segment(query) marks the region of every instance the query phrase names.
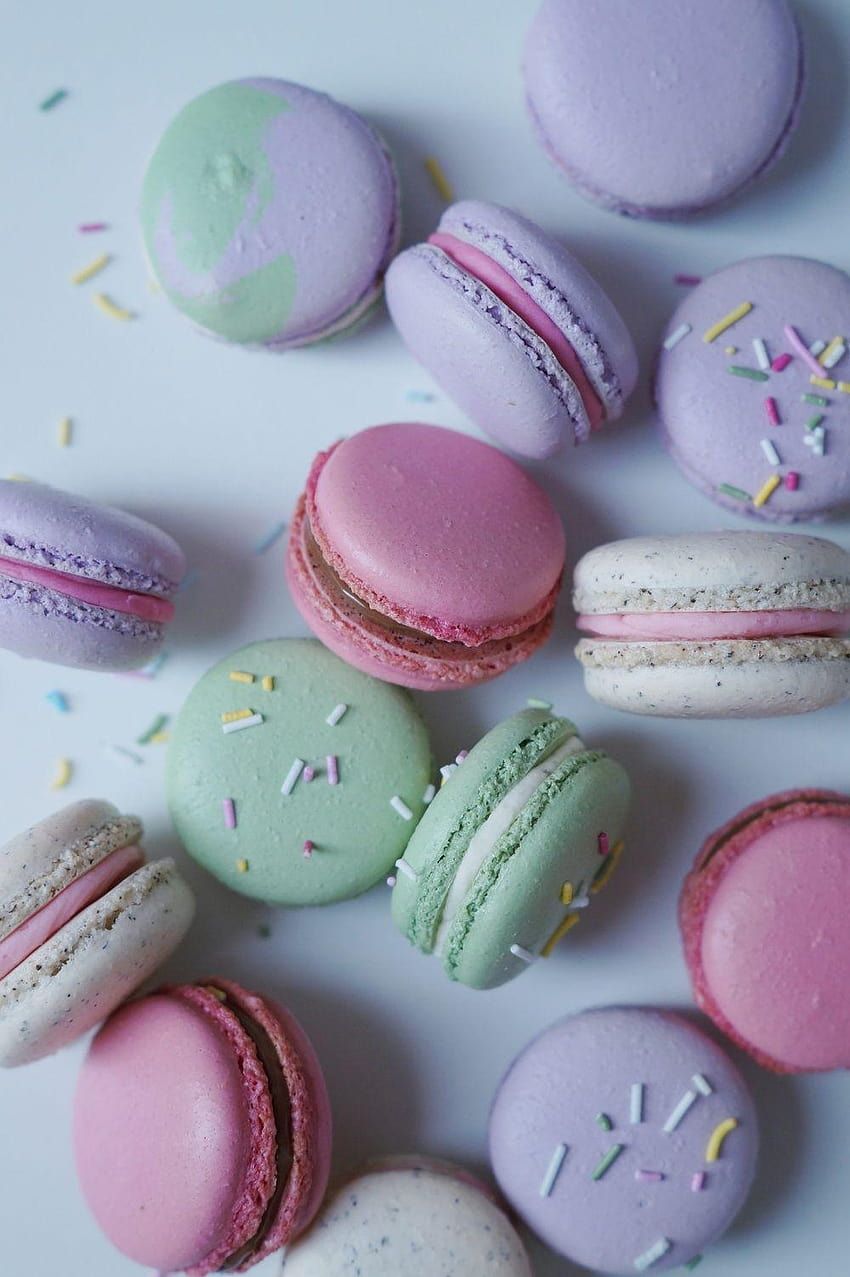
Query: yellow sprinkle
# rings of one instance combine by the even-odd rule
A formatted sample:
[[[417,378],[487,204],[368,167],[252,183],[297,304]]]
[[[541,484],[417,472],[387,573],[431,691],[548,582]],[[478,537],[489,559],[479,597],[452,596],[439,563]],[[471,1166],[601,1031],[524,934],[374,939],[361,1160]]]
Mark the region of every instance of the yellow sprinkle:
[[[812,374],[810,377],[810,383],[825,389],[832,390],[836,389],[836,381],[833,379],[822,377]]]
[[[772,494],[780,484],[781,480],[779,474],[772,474],[765,482],[753,498],[753,504],[755,508],[761,508],[768,500]]]
[[[241,858],[236,861],[236,868],[239,873],[247,873],[249,866],[247,859]]]
[[[88,266],[84,267],[71,277],[71,281],[74,285],[78,285],[88,281],[100,272],[107,266],[111,259],[111,255],[106,252],[91,262]]]
[[[247,684],[251,684],[255,681],[255,677],[253,674],[241,671],[234,670],[229,672],[229,679],[235,682]]]
[[[66,417],[61,419],[58,428],[58,443],[60,447],[67,447],[71,443],[72,429],[72,422],[70,418]]]
[[[119,306],[107,295],[103,293],[95,293],[93,299],[95,304],[106,314],[114,319],[122,321],[128,321],[135,318],[135,314]]]
[[[605,859],[601,868],[593,879],[590,889],[591,894],[596,894],[606,887],[619,864],[625,845],[623,841],[618,841]]]
[[[226,994],[220,989],[211,985],[203,986],[206,991],[218,1001],[222,1003],[226,1002]]]
[[[838,381],[837,386],[838,390],[844,393],[850,394],[850,382],[844,381]]]
[[[149,742],[151,744],[163,744],[168,742],[170,738],[170,732],[166,731],[160,731],[151,736]]]
[[[51,783],[50,788],[56,790],[66,787],[70,780],[72,775],[72,765],[69,759],[65,758],[60,758],[57,763],[56,773]]]
[[[722,1143],[728,1134],[739,1126],[736,1118],[727,1118],[719,1123],[712,1132],[708,1141],[705,1154],[706,1163],[712,1163],[718,1160]]]
[[[267,675],[262,677],[262,686],[263,690],[269,692],[273,691],[275,686],[274,677],[270,675]]]
[[[18,482],[31,482],[31,479],[26,475],[19,472],[13,472],[6,476],[7,480]]]
[[[254,711],[251,707],[231,711],[223,712],[220,717],[222,723],[228,723],[253,716]]]
[[[451,204],[454,200],[454,193],[437,158],[432,156],[425,158],[425,167],[435,188],[443,200]]]
[[[566,915],[566,916],[540,951],[541,957],[545,958],[549,957],[557,945],[570,930],[580,922],[580,914],[574,912]]]
[[[825,365],[835,350],[844,343],[844,339],[840,336],[835,336],[817,358],[820,365]]]
[[[725,347],[725,353],[730,356],[738,353],[738,347],[730,345]]]
[[[713,342],[717,337],[740,320],[753,309],[753,304],[749,302],[743,302],[719,320],[704,333],[703,340],[707,343]]]
[[[571,904],[574,897],[574,888],[572,882],[566,882],[561,886],[560,899],[562,904],[567,905]]]

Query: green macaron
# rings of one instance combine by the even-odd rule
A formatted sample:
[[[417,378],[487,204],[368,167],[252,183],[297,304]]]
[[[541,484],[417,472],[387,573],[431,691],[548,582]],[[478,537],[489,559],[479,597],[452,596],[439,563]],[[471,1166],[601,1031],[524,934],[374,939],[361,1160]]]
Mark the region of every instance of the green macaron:
[[[398,866],[391,904],[395,924],[421,951],[438,955],[449,978],[478,989],[495,988],[516,976],[540,956],[546,956],[574,924],[592,895],[607,883],[618,859],[629,798],[629,779],[621,766],[602,751],[586,749],[571,721],[538,709],[521,711],[489,732],[452,772],[419,823]]]
[[[224,884],[241,893],[271,903],[290,905],[323,904],[356,896],[384,878],[402,852],[424,808],[432,767],[427,731],[408,692],[355,671],[314,640],[277,639],[244,646],[208,671],[193,689],[175,722],[167,764],[167,801],[177,833],[189,853]]]

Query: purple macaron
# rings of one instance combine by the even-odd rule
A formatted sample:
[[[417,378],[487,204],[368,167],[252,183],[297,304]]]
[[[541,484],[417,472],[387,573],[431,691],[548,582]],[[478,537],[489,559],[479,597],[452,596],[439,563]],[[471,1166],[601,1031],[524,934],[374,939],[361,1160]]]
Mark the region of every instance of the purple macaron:
[[[703,1249],[725,1232],[745,1200],[753,1178],[758,1145],[756,1113],[744,1081],[721,1048],[688,1021],[671,1012],[635,1007],[594,1009],[563,1019],[541,1034],[515,1059],[496,1095],[490,1118],[490,1152],[495,1175],[506,1197],[529,1227],[558,1253],[587,1268],[609,1274],[662,1271],[695,1263]]]
[[[115,671],[142,667],[156,655],[174,610],[171,599],[185,572],[184,553],[170,536],[138,517],[38,483],[0,480],[0,646],[21,654],[69,666]]]
[[[689,216],[738,194],[780,157],[796,124],[804,85],[804,56],[799,29],[786,0],[653,0],[652,4],[626,0],[544,0],[529,30],[524,53],[524,74],[527,102],[537,134],[547,154],[585,196],[613,210],[633,217],[676,218]]]
[[[656,368],[655,393],[665,443],[687,478],[721,506],[744,515],[775,522],[821,519],[832,510],[850,505],[850,301],[850,276],[825,263],[800,257],[772,256],[743,260],[713,274],[688,293],[667,324]]]
[[[380,295],[385,270],[397,247],[400,227],[398,187],[393,162],[379,135],[358,114],[322,93],[287,81],[252,77],[219,85],[187,104],[167,128],[150,160],[143,182],[140,213],[146,250],[154,275],[174,305],[203,330],[234,343],[280,349],[311,343],[348,329],[367,312]]]
[[[551,456],[568,441],[581,442],[607,421],[619,416],[637,380],[637,354],[624,321],[599,284],[559,242],[517,212],[483,202],[465,200],[448,208],[428,242],[406,250],[393,261],[386,279],[387,301],[393,321],[409,349],[474,421],[496,441],[522,455],[539,458]]]

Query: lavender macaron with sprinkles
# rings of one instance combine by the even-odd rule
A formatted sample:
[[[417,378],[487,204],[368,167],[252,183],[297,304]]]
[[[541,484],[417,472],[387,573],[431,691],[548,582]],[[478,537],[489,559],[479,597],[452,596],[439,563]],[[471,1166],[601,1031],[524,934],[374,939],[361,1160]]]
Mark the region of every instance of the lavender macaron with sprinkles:
[[[828,264],[802,257],[769,256],[741,261],[707,277],[686,296],[667,325],[657,364],[655,394],[664,441],[686,478],[718,504],[743,516],[779,523],[821,519],[850,503],[850,276]]]

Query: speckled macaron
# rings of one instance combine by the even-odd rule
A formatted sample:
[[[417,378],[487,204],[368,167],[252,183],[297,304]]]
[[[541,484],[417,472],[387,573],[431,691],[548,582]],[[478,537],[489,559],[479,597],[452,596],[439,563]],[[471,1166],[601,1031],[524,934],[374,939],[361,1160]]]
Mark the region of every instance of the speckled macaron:
[[[323,904],[357,895],[384,878],[403,851],[425,804],[425,793],[431,778],[431,755],[426,729],[409,694],[353,670],[315,640],[281,639],[256,643],[236,651],[206,673],[191,692],[174,725],[167,763],[167,797],[175,828],[190,855],[228,886],[243,894],[272,903],[292,905]]]
[[[152,271],[173,304],[201,329],[233,343],[282,349],[321,340],[352,326],[377,300],[400,233],[398,188],[393,163],[379,135],[358,114],[321,92],[273,78],[248,78],[219,85],[187,104],[170,124],[148,164],[142,189],[141,218],[145,245]]]

